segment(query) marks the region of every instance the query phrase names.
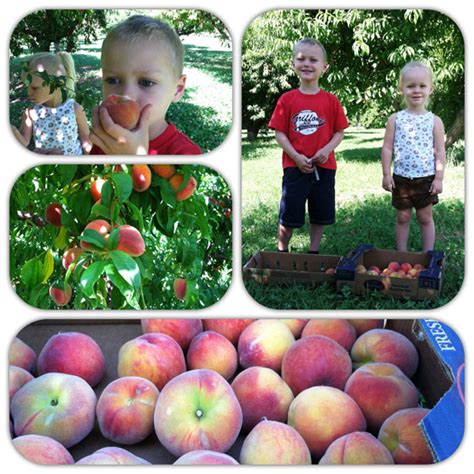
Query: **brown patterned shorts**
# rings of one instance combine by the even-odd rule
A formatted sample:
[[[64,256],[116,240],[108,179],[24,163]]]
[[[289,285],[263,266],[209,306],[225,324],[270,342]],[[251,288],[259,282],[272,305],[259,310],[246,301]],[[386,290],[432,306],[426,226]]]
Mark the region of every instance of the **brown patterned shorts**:
[[[399,210],[412,209],[410,208],[420,209],[438,203],[438,195],[433,195],[430,193],[431,185],[434,179],[434,175],[411,179],[393,174],[393,178],[395,185],[392,194],[392,205]]]

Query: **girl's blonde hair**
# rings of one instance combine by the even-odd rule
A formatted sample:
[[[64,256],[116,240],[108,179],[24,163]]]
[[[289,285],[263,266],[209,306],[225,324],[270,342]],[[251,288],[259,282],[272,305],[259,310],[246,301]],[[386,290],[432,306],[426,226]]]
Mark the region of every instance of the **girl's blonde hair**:
[[[403,82],[404,78],[409,71],[415,69],[421,69],[425,70],[428,74],[430,79],[431,85],[432,87],[433,85],[433,73],[430,67],[424,63],[419,61],[410,61],[401,69],[399,77],[399,85],[400,89],[403,85]]]
[[[41,52],[33,55],[28,58],[28,66],[30,70],[45,71],[50,75],[55,76],[65,76],[65,87],[69,98],[74,95],[75,85],[77,81],[77,77],[73,58],[71,54],[67,52],[50,53],[48,52]]]

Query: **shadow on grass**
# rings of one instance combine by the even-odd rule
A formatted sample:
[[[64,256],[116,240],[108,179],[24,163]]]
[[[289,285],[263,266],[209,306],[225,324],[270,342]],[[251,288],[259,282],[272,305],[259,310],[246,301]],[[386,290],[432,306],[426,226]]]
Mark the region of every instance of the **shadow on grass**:
[[[381,148],[375,148],[357,147],[357,148],[341,150],[337,152],[338,160],[344,160],[348,162],[370,163],[379,162],[381,154]]]
[[[203,71],[207,74],[212,76],[222,83],[230,85],[232,84],[232,51],[221,51],[211,50],[207,48],[198,46],[186,45],[185,48],[185,61],[187,65]]]
[[[337,151],[338,160],[344,160],[348,162],[371,163],[378,162],[380,161],[381,147],[363,147],[359,146],[349,149],[343,149]],[[273,136],[269,137],[261,138],[252,142],[247,140],[242,142],[242,161],[253,161],[259,159],[266,150],[274,148],[276,152],[282,154]],[[371,141],[380,141],[379,138],[375,138],[367,140],[363,139],[355,140],[349,136],[345,139],[355,143],[366,144]]]
[[[419,302],[403,299],[395,299],[376,293],[362,297],[346,292],[337,292],[335,287],[325,286],[316,287],[293,284],[278,287],[260,285],[252,281],[245,281],[247,292],[260,304],[273,309],[395,309],[428,309],[442,306],[452,300],[457,294],[462,286],[464,275],[464,204],[455,198],[438,203],[433,210],[437,231],[436,249],[444,251],[446,256],[443,275],[442,297],[434,302]],[[369,243],[380,249],[393,250],[395,245],[395,210],[391,207],[390,196],[373,197],[345,205],[338,209],[337,224],[326,227],[321,246],[321,254],[345,256],[360,244]],[[244,210],[242,221],[242,264],[246,263],[253,254],[262,250],[273,250],[276,246],[276,226],[278,214],[277,206],[273,207],[259,205],[258,209]],[[420,252],[421,244],[420,231],[413,218],[408,251]],[[292,249],[296,252],[304,252],[308,245],[310,237],[305,237],[306,243],[298,244],[301,248]],[[298,234],[308,236],[308,225],[295,231],[295,238]]]
[[[216,119],[216,114],[214,109],[180,101],[172,104],[167,113],[167,120],[174,123],[177,127],[180,130],[192,140],[201,147],[202,153],[210,151],[218,147],[226,138],[230,130],[231,124],[223,124],[220,120]]]
[[[277,153],[281,154],[281,149],[279,149],[274,137],[270,137],[266,138],[259,138],[258,140],[251,142],[247,141],[242,143],[242,161],[253,161],[261,158],[260,154],[266,150],[274,148]]]

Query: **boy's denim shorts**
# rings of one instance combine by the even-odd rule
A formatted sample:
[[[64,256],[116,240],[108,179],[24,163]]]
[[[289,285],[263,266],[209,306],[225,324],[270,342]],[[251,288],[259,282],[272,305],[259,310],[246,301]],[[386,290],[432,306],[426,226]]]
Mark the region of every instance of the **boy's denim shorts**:
[[[393,178],[395,186],[392,193],[392,204],[397,210],[416,209],[421,209],[438,203],[438,195],[431,195],[431,186],[434,179],[434,175],[412,179],[393,174]]]
[[[279,219],[279,224],[291,228],[295,228],[302,227],[305,222],[305,212],[306,202],[308,202],[308,209],[309,219],[311,224],[327,225],[335,223],[335,170],[318,167],[319,181],[316,178],[314,173],[307,174],[302,172],[296,167],[289,167],[284,169],[284,173],[282,181],[282,196],[280,204]]]

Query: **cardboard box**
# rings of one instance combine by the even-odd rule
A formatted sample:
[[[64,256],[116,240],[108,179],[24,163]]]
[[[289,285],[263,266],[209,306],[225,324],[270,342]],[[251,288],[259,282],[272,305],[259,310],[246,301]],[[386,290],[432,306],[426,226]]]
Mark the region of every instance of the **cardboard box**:
[[[387,320],[386,328],[394,330],[404,335],[411,340],[418,350],[419,358],[419,368],[412,380],[426,400],[427,407],[431,409],[429,415],[422,420],[421,427],[435,460],[442,461],[452,455],[460,445],[464,432],[464,396],[465,390],[464,369],[464,349],[461,341],[455,332],[448,326],[437,320],[426,319],[422,320]]]
[[[370,291],[379,291],[395,298],[406,298],[420,301],[437,299],[440,295],[442,283],[444,260],[444,252],[432,251],[426,253],[402,252],[377,249],[371,245],[367,244],[358,247],[347,256],[342,258],[336,269],[336,281],[338,291],[346,286],[350,287],[353,293],[360,295],[366,294]],[[421,264],[426,268],[415,279],[401,278],[356,273],[356,266],[363,265],[368,269],[372,266],[376,266],[382,271],[392,260],[400,263]]]
[[[271,285],[301,283],[316,284],[314,285],[326,283],[335,285],[336,279],[335,274],[326,274],[325,271],[330,268],[335,269],[341,257],[328,255],[291,253],[262,251],[253,255],[243,267],[243,274],[244,280],[253,280],[261,284]]]
[[[444,460],[454,452],[462,440],[464,428],[464,353],[462,345],[458,337],[450,328],[436,320],[387,320],[385,327],[401,333],[408,337],[416,346],[420,357],[419,368],[413,379],[431,412],[422,422],[422,428],[436,460]],[[106,367],[104,379],[93,389],[98,397],[107,385],[118,377],[117,371],[118,353],[122,344],[142,334],[140,319],[104,319],[72,320],[49,319],[35,322],[27,326],[19,332],[18,336],[39,354],[49,338],[58,332],[75,331],[87,334],[94,338],[104,352]],[[177,459],[161,445],[153,432],[147,439],[140,443],[122,447],[154,464],[171,464]],[[76,461],[105,446],[121,446],[104,439],[96,423],[92,432],[82,441],[68,450]],[[245,435],[241,433],[227,454],[238,460]]]

